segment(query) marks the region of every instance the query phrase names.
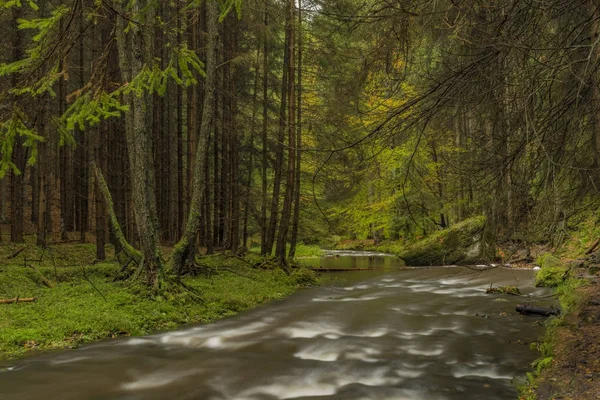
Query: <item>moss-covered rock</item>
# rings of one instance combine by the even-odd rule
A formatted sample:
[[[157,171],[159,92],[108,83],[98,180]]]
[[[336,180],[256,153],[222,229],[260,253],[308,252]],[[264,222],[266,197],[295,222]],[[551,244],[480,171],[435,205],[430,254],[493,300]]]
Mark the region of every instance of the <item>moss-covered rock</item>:
[[[567,275],[568,268],[560,259],[549,253],[543,253],[536,261],[540,268],[536,276],[536,286],[549,287],[556,287],[563,283]]]
[[[456,264],[469,264],[474,263],[480,260],[480,248],[481,236],[485,222],[485,217],[474,217],[453,226],[447,229],[441,230],[429,236],[402,249],[398,254],[408,265],[413,266],[445,265]]]
[[[291,276],[294,281],[298,286],[305,287],[315,286],[317,283],[317,276],[315,272],[305,267],[301,267],[294,270]]]

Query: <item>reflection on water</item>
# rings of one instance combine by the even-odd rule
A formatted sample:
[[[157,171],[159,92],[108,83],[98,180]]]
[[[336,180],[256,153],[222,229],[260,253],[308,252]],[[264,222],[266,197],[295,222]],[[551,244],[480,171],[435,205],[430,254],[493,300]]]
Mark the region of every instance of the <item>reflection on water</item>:
[[[548,299],[540,299],[547,291],[532,286],[531,272],[496,269],[482,272],[456,267],[451,268],[395,269],[391,272],[359,271],[340,274],[342,284],[302,291],[282,301],[272,303],[219,322],[141,338],[120,339],[0,366],[0,391],[2,399],[190,399],[409,399],[414,400],[515,399],[516,393],[510,382],[514,376],[522,376],[535,356],[527,344],[541,334],[539,319],[516,314],[513,307],[524,298],[485,294],[488,285],[517,285],[525,295],[531,295],[530,303],[548,306]],[[393,257],[365,255],[367,261],[346,256],[325,258],[322,263],[334,262],[347,268],[354,265],[398,267]]]
[[[335,250],[325,251],[325,255],[320,259],[309,258],[301,260],[301,264],[311,267],[315,267],[329,269],[379,269],[390,270],[405,266],[404,263],[394,255],[383,253],[352,251]]]

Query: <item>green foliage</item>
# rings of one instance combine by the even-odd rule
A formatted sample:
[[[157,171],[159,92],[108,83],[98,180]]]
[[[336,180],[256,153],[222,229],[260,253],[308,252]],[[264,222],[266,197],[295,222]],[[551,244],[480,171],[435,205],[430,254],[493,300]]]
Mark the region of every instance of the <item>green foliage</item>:
[[[563,313],[568,313],[577,309],[578,309],[582,302],[582,298],[580,294],[577,289],[585,284],[585,281],[580,279],[574,278],[568,278],[563,282],[556,287],[555,293],[557,294]]]
[[[0,9],[9,9],[13,7],[22,7],[24,2],[20,0],[0,0]],[[32,10],[37,11],[39,8],[37,4],[34,1],[30,0],[26,0],[25,3],[27,3]]]
[[[0,179],[2,179],[10,169],[16,174],[22,173],[12,161],[13,148],[18,140],[22,141],[23,146],[30,148],[30,152],[27,164],[32,166],[36,160],[38,152],[37,147],[38,143],[44,141],[44,138],[38,135],[32,130],[28,128],[26,117],[22,110],[15,106],[11,116],[8,120],[0,123],[0,151],[1,155],[0,162]]]
[[[71,132],[77,127],[81,130],[85,130],[86,128],[95,126],[103,120],[113,117],[120,117],[122,113],[128,111],[129,107],[120,103],[119,98],[119,91],[109,94],[103,92],[96,96],[93,93],[89,92],[79,97],[66,111],[61,120],[63,124],[65,132]],[[72,135],[61,135],[61,143],[66,144],[70,142],[67,138]]]
[[[302,267],[300,268],[294,269],[291,276],[297,285],[303,287],[308,287],[316,285],[318,280],[315,272],[307,268]]]
[[[556,287],[562,284],[565,280],[567,276],[567,268],[561,260],[549,253],[545,253],[536,259],[536,263],[542,268],[536,273],[536,286],[551,287]]]
[[[539,373],[544,369],[549,367],[552,365],[553,357],[544,357],[536,360],[532,365],[537,373]]]
[[[33,30],[38,32],[32,38],[33,45],[26,50],[26,58],[9,63],[0,64],[0,77],[12,74],[21,74],[39,68],[41,62],[44,62],[52,48],[49,44],[56,40],[60,35],[56,34],[61,21],[72,10],[65,5],[60,5],[51,11],[49,16],[44,18],[22,19],[18,20],[18,29],[25,30]],[[50,69],[54,72],[34,84],[32,88],[24,89],[13,88],[13,93],[21,94],[26,93],[40,95],[49,91],[53,94],[51,87],[56,80],[56,64]]]
[[[537,399],[536,389],[538,376],[545,370],[551,367],[555,353],[557,334],[558,329],[564,325],[565,318],[571,313],[575,312],[582,306],[582,299],[581,294],[578,289],[585,284],[584,280],[573,278],[569,278],[557,285],[555,292],[561,305],[562,311],[560,316],[549,318],[546,322],[546,330],[541,341],[532,346],[534,350],[537,350],[540,354],[540,358],[533,362],[532,367],[536,370],[532,373],[528,373],[528,383],[517,388],[523,399],[532,400]],[[557,268],[557,258],[544,255],[539,259],[548,264],[547,268]]]
[[[297,243],[295,256],[297,259],[308,258],[320,258],[323,254],[323,250],[319,246],[315,245],[309,245],[302,242]],[[289,251],[289,244],[288,246],[288,253]]]

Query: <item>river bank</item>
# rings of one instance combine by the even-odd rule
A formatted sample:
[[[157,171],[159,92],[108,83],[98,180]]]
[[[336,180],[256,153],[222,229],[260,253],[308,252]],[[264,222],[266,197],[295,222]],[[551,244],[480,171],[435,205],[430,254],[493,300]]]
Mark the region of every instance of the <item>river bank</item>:
[[[598,281],[596,264],[590,265],[590,261],[595,262],[595,255],[586,258],[568,262],[563,259],[550,270],[542,269],[538,274],[538,282],[547,282],[555,286],[555,295],[561,304],[562,314],[547,321],[545,335],[536,347],[541,357],[533,363],[534,371],[528,375],[528,383],[522,386],[520,390],[522,400],[550,400],[554,399],[577,400],[599,399],[600,393],[600,345],[600,286]]]
[[[51,246],[45,250],[32,245],[0,245],[0,299],[17,303],[0,304],[0,359],[18,358],[39,351],[77,347],[82,344],[122,336],[137,336],[176,328],[182,324],[205,323],[229,316],[272,300],[283,298],[304,285],[314,284],[314,274],[302,269],[288,276],[278,268],[250,254],[244,260],[223,254],[202,258],[202,264],[206,267],[202,273],[182,278],[188,289],[165,290],[156,295],[143,285],[131,280],[115,280],[122,266],[111,253],[107,256],[108,262],[94,262],[95,248],[89,244],[62,244]]]
[[[600,286],[599,282],[600,267],[599,234],[597,225],[590,219],[578,225],[576,229],[570,232],[566,241],[554,246],[549,242],[534,244],[516,241],[509,241],[500,246],[495,260],[480,260],[480,262],[524,268],[533,268],[537,269],[536,286],[554,287],[554,295],[560,302],[562,315],[546,320],[546,334],[532,346],[540,353],[540,358],[533,363],[533,372],[528,374],[528,382],[520,386],[520,400],[533,400],[571,399],[576,400],[596,399],[600,398],[600,317]],[[438,232],[429,237],[409,243],[398,241],[385,241],[377,244],[371,240],[345,240],[336,244],[338,249],[366,250],[387,252],[416,261],[417,265],[462,263],[468,262],[467,258],[460,256],[468,254],[474,247],[469,238],[477,235],[477,219],[463,226],[455,226],[453,230],[464,232],[461,236],[451,230]],[[428,258],[422,257],[429,252]]]

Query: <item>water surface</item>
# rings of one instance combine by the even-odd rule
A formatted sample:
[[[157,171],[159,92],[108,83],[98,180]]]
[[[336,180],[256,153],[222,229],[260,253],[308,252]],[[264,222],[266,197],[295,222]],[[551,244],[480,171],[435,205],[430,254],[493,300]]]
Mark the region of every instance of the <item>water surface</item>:
[[[498,269],[481,272],[459,267],[398,269],[395,259],[381,255],[364,254],[358,258],[347,255],[330,257],[337,265],[386,267],[389,271],[357,271],[337,274],[337,284],[298,292],[287,299],[269,304],[216,323],[138,338],[126,338],[0,365],[0,399],[128,399],[251,399],[262,400],[291,399],[409,399],[414,400],[515,399],[517,394],[510,381],[516,376],[523,376],[536,356],[528,347],[542,332],[538,317],[521,317],[513,311],[519,301],[548,306],[550,300],[541,298],[547,291],[533,287],[533,274],[529,271]],[[486,294],[485,289],[490,285],[516,285],[532,299]]]

